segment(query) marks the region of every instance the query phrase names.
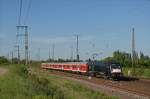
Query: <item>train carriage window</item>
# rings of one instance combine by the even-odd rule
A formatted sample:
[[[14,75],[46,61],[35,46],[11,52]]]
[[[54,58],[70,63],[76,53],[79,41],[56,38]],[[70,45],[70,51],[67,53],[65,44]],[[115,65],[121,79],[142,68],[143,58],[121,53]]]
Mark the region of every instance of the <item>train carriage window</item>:
[[[72,68],[76,68],[77,67],[73,65]]]
[[[80,68],[82,66],[79,65],[76,67]]]

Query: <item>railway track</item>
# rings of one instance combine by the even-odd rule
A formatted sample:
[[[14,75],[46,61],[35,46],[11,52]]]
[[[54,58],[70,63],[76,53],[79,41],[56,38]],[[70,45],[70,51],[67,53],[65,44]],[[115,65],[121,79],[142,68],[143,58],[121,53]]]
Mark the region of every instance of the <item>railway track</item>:
[[[92,79],[88,79],[88,77],[86,76],[75,74],[64,72],[57,71],[48,72],[51,74],[59,75],[67,77],[69,77],[77,79],[83,80],[96,84],[102,85],[116,89],[117,89],[131,93],[146,97],[150,98],[150,79],[146,79],[140,78],[142,79],[128,80],[122,80],[118,81],[106,80],[105,79],[92,77]]]

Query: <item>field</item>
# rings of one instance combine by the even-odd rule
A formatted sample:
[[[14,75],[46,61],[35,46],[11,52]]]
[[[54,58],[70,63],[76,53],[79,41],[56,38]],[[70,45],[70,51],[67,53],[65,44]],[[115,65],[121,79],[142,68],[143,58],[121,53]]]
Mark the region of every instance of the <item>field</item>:
[[[35,73],[35,67],[29,70],[25,66],[21,65],[9,65],[5,66],[0,66],[0,68],[4,68],[6,71],[4,75],[4,73],[0,75],[0,99],[117,99],[117,97],[108,96],[103,93],[89,89],[79,83],[71,81],[72,80],[64,79],[64,78],[60,76],[48,75],[48,73],[46,72],[41,73],[40,71],[39,73],[37,69]]]

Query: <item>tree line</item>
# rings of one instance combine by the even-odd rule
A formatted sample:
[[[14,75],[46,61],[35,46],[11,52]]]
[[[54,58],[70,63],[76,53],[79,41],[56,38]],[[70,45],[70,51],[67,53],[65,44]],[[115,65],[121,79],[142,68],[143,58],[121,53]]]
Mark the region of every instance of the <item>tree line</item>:
[[[0,64],[9,63],[9,61],[6,57],[2,56],[0,56]]]
[[[103,61],[114,61],[120,63],[122,66],[127,67],[132,67],[132,55],[129,53],[117,50],[118,51],[114,51],[113,54],[113,56],[112,57],[108,57],[102,60]],[[149,67],[150,69],[150,57],[148,55],[144,55],[144,54],[145,53],[141,52],[138,54],[137,52],[134,58],[134,67]],[[10,60],[3,56],[0,56],[0,64],[11,63],[16,64],[18,63],[18,59],[16,58],[14,58]],[[76,60],[64,59],[60,58],[56,60],[50,59],[49,59],[45,61],[40,61],[43,62],[76,62]],[[25,60],[20,60],[20,63],[25,63]],[[80,60],[81,63],[83,60]]]
[[[133,59],[131,54],[129,53],[117,50],[118,51],[113,52],[113,56],[112,57],[108,57],[102,60],[105,61],[114,61],[120,63],[122,66],[127,67],[132,67],[132,59]],[[148,55],[144,55],[143,51],[142,53],[141,51],[138,55],[137,51],[135,56],[134,54],[134,58],[133,63],[134,67],[150,67],[150,57]]]

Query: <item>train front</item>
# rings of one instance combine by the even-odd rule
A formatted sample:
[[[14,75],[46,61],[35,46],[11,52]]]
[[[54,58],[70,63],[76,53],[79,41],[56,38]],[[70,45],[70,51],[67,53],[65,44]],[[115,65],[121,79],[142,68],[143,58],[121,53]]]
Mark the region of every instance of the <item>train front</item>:
[[[117,79],[122,77],[123,76],[122,69],[121,65],[117,63],[112,63],[110,67],[111,75],[112,78],[117,78]]]

